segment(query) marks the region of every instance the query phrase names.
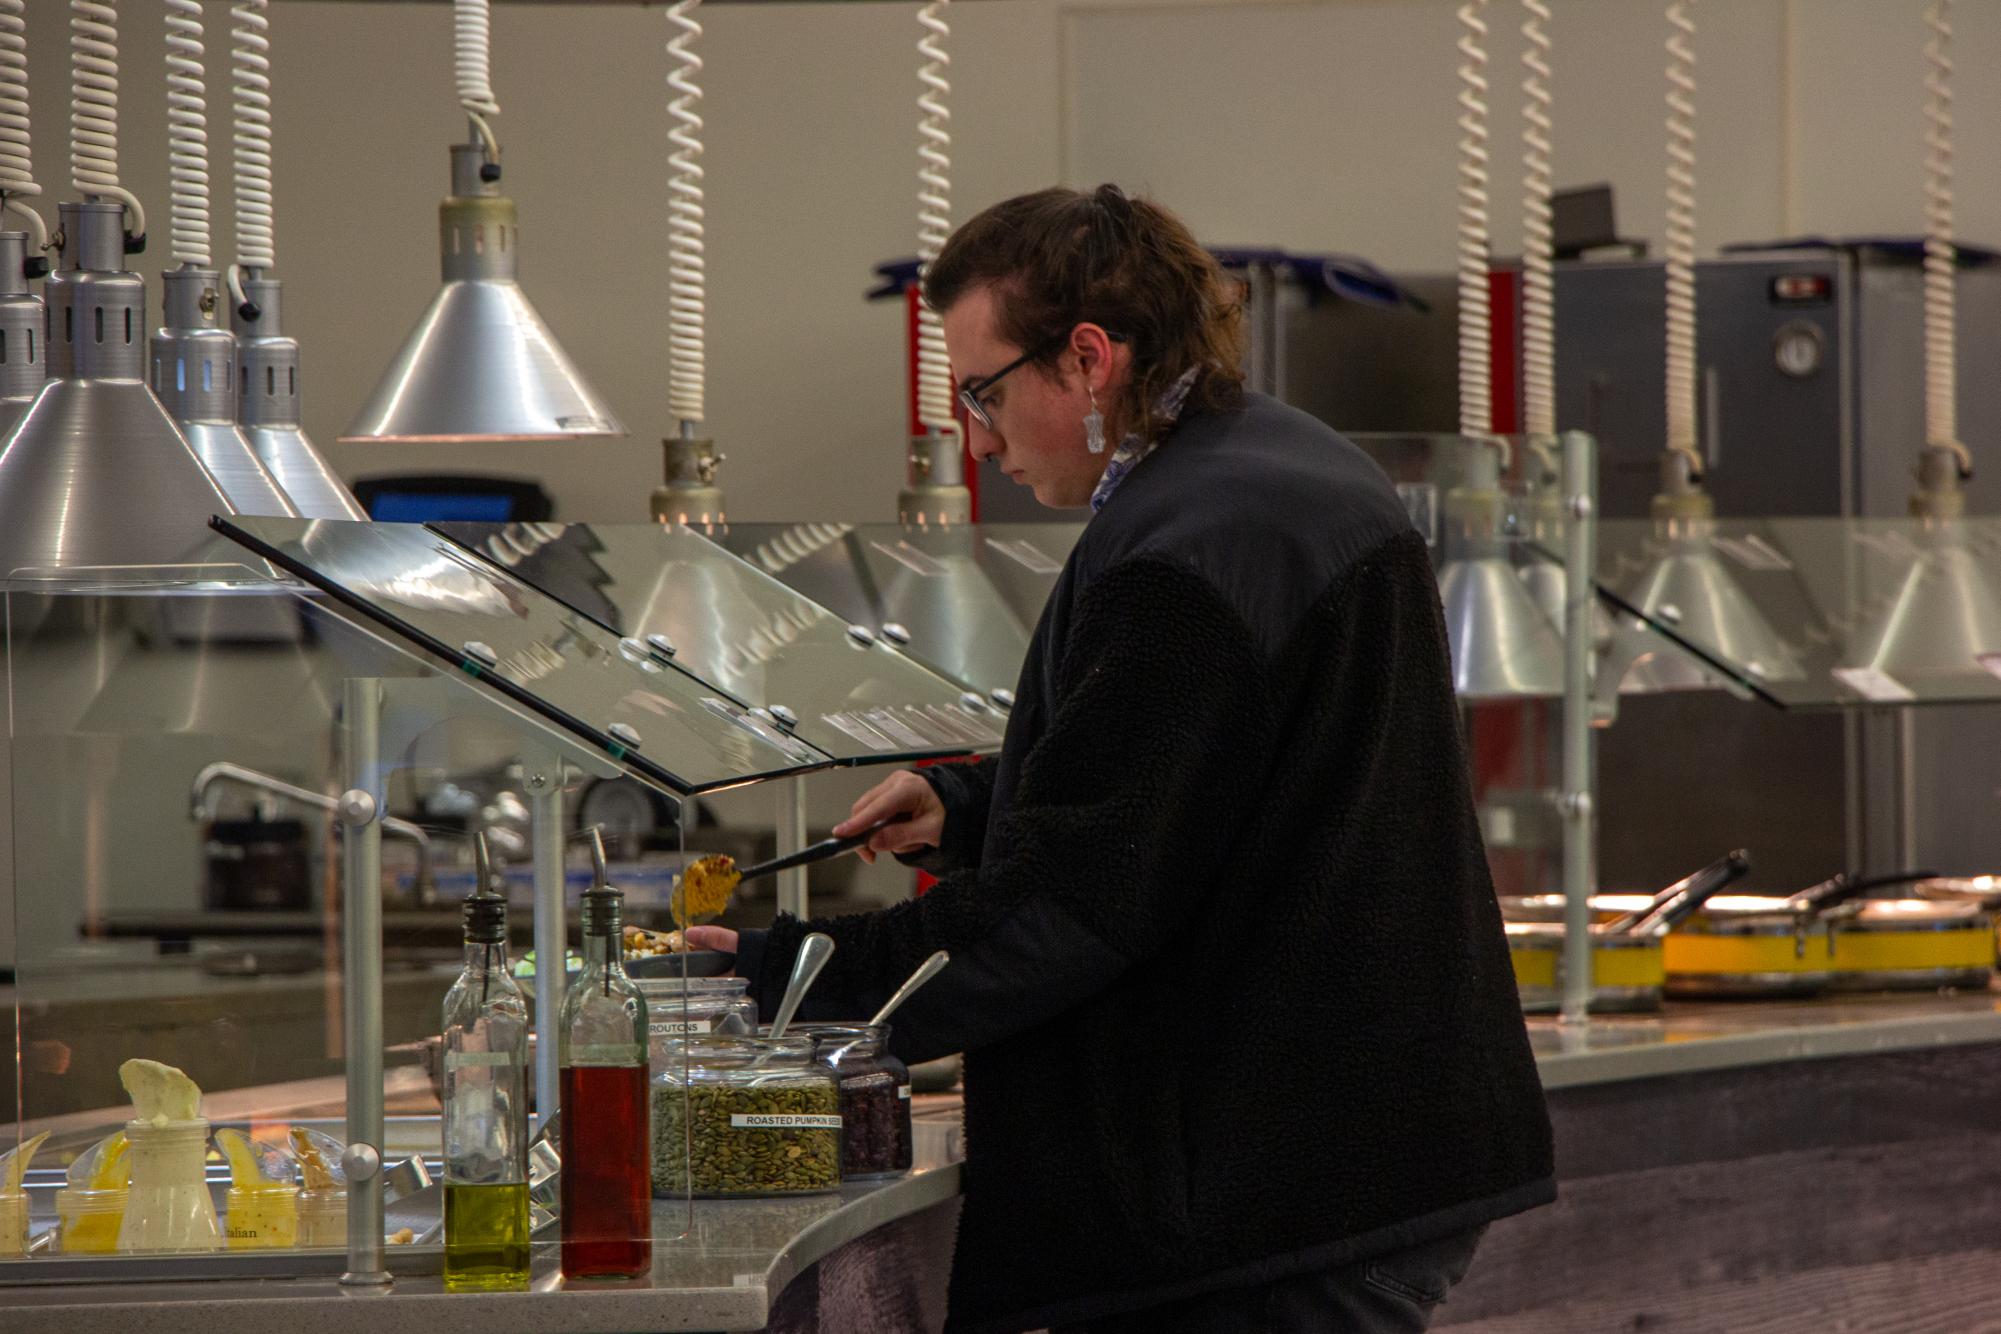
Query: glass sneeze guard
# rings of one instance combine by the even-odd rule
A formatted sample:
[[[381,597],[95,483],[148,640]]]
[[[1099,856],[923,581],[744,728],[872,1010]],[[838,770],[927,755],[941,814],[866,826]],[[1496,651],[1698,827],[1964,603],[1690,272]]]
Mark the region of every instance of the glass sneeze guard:
[[[1642,618],[1656,634],[1685,646],[1745,690],[1784,708],[1809,709],[2001,701],[2001,519],[1982,517],[1929,526],[1912,519],[1718,519],[1697,533],[1649,520],[1601,521],[1597,577],[1602,595],[1626,616]],[[1666,558],[1681,558],[1695,577],[1729,584],[1729,597],[1755,612],[1757,634],[1689,614],[1674,601],[1647,600],[1648,583]]]
[[[901,762],[998,748],[1005,719],[999,706],[928,669],[866,626],[855,626],[690,528],[657,524],[447,523],[432,526],[466,549],[588,616],[616,636],[668,652],[685,671],[777,718],[786,729],[842,763]]]
[[[21,1254],[0,1254],[0,1284],[437,1273],[441,1260],[440,1024],[443,999],[461,964],[457,902],[421,891],[471,862],[465,829],[430,817],[424,794],[496,774],[520,785],[536,808],[535,904],[512,914],[511,963],[541,965],[522,985],[550,998],[562,973],[563,792],[588,776],[660,781],[599,742],[324,591],[275,577],[237,545],[216,543],[197,566],[17,574],[4,585],[10,710],[5,777],[10,907],[0,918],[16,1033],[0,1153],[47,1134],[23,1178],[27,1221]],[[134,1114],[119,1067],[136,1056],[180,1068],[202,1089],[198,1119],[177,1135],[193,1150],[161,1163],[116,1139]],[[214,1235],[128,1231],[142,1181],[163,1170],[214,1206]],[[528,1186],[539,1274],[547,1266],[555,1185],[530,1154]],[[654,1202],[656,1241],[688,1231],[686,1191]],[[648,996],[669,1022],[685,1022],[686,987],[672,982]],[[373,1145],[384,1168],[367,1186],[351,1178],[354,1145]],[[555,1048],[536,1043],[530,1057],[538,1092],[553,1082]]]
[[[216,528],[296,577],[331,595],[336,602],[494,687],[576,735],[588,738],[619,762],[677,793],[698,793],[830,765],[833,758],[752,713],[752,705],[689,673],[668,655],[626,638],[422,525],[241,517],[216,520]]]
[[[732,524],[717,527],[713,539],[747,563],[852,623],[862,625],[899,644],[905,653],[967,690],[995,699],[1008,700],[1017,685],[1032,633],[1083,525],[1075,522],[964,525],[947,528],[892,524]]]

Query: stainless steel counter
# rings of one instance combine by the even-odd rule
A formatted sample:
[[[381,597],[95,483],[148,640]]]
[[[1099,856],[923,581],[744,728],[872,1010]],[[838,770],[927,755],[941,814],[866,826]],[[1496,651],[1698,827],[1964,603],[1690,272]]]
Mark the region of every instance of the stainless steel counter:
[[[2001,1041],[2001,991],[1837,995],[1797,1001],[1671,1002],[1661,1015],[1596,1016],[1588,1026],[1572,1030],[1553,1018],[1531,1018],[1530,1030],[1544,1086],[1553,1089],[1784,1062]]]

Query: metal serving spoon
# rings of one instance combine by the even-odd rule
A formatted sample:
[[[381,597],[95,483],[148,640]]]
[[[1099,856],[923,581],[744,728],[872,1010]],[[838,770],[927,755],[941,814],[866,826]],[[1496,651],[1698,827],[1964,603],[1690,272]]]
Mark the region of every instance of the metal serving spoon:
[[[880,1025],[915,992],[939,973],[949,962],[948,951],[941,950],[931,954],[883,1005],[868,1022],[870,1026]]]
[[[829,936],[815,932],[804,938],[787,987],[778,1006],[768,1032],[768,1037],[777,1038],[783,1036],[805,995],[833,953],[836,944]]]

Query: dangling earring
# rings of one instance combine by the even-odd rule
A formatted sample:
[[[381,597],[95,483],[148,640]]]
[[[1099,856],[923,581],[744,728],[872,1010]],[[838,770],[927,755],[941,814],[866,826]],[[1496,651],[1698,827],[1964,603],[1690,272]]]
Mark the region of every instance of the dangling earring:
[[[1087,384],[1087,392],[1090,396],[1091,410],[1083,418],[1086,435],[1087,450],[1092,454],[1102,454],[1106,447],[1103,417],[1096,404],[1094,393]]]

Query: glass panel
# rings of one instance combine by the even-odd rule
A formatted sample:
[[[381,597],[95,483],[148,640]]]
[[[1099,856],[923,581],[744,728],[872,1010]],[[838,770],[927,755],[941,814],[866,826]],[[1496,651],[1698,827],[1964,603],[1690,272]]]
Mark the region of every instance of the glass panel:
[[[7,684],[13,704],[4,769],[10,907],[0,918],[19,1036],[0,1153],[47,1133],[26,1176],[28,1256],[0,1262],[0,1281],[339,1273],[345,1266],[347,1196],[338,1161],[347,1134],[348,1002],[355,960],[342,940],[371,829],[379,829],[383,1043],[388,1262],[396,1273],[437,1273],[443,1262],[443,999],[463,968],[461,900],[473,887],[471,835],[485,834],[510,888],[509,962],[520,966],[538,933],[560,958],[565,864],[572,904],[590,875],[564,803],[585,779],[635,781],[634,770],[551,726],[541,714],[376,631],[325,595],[273,585],[253,568],[78,572],[61,582],[16,580],[6,589]],[[91,1153],[134,1116],[119,1067],[136,1057],[180,1068],[199,1086],[202,1127],[170,1143]],[[611,869],[611,881],[664,886],[681,862],[678,839]],[[537,1240],[555,1241],[557,1196],[534,1151],[523,1168]],[[377,793],[381,822],[348,830],[332,817],[335,795],[357,785]],[[688,1228],[686,1194],[646,1204],[656,1237],[674,1238]],[[177,1190],[195,1224],[149,1231],[166,1190]],[[669,985],[654,1003],[667,1022],[683,1014],[680,987]],[[380,719],[365,754],[360,710]],[[544,1046],[523,1053],[533,1088]],[[528,1018],[543,1024],[529,976]]]
[[[656,524],[592,525],[449,523],[434,528],[621,636],[654,645],[658,636],[674,649],[674,662],[738,700],[796,716],[794,732],[824,753],[852,762],[878,762],[961,755],[1000,745],[1002,720],[995,706],[903,655],[887,641],[856,638],[845,621],[688,528]]]
[[[732,552],[847,620],[902,640],[905,652],[969,690],[983,694],[1016,689],[1031,634],[1083,525],[1053,524],[975,524],[946,530],[895,525],[731,524],[715,538]]]
[[[644,775],[681,792],[696,792],[823,765],[831,758],[750,714],[749,702],[731,697],[634,641],[627,640],[423,526],[244,517],[217,521],[218,529],[302,579],[336,595],[339,604],[389,628],[595,744]]]
[[[1982,518],[1926,526],[1909,519],[1801,518],[1670,523],[1623,519],[1600,524],[1598,577],[1602,590],[1661,634],[1701,655],[1694,668],[1641,661],[1634,671],[1666,676],[1665,688],[1695,688],[1727,681],[1787,707],[1847,707],[1907,703],[1979,702],[2001,695],[2001,520]]]

